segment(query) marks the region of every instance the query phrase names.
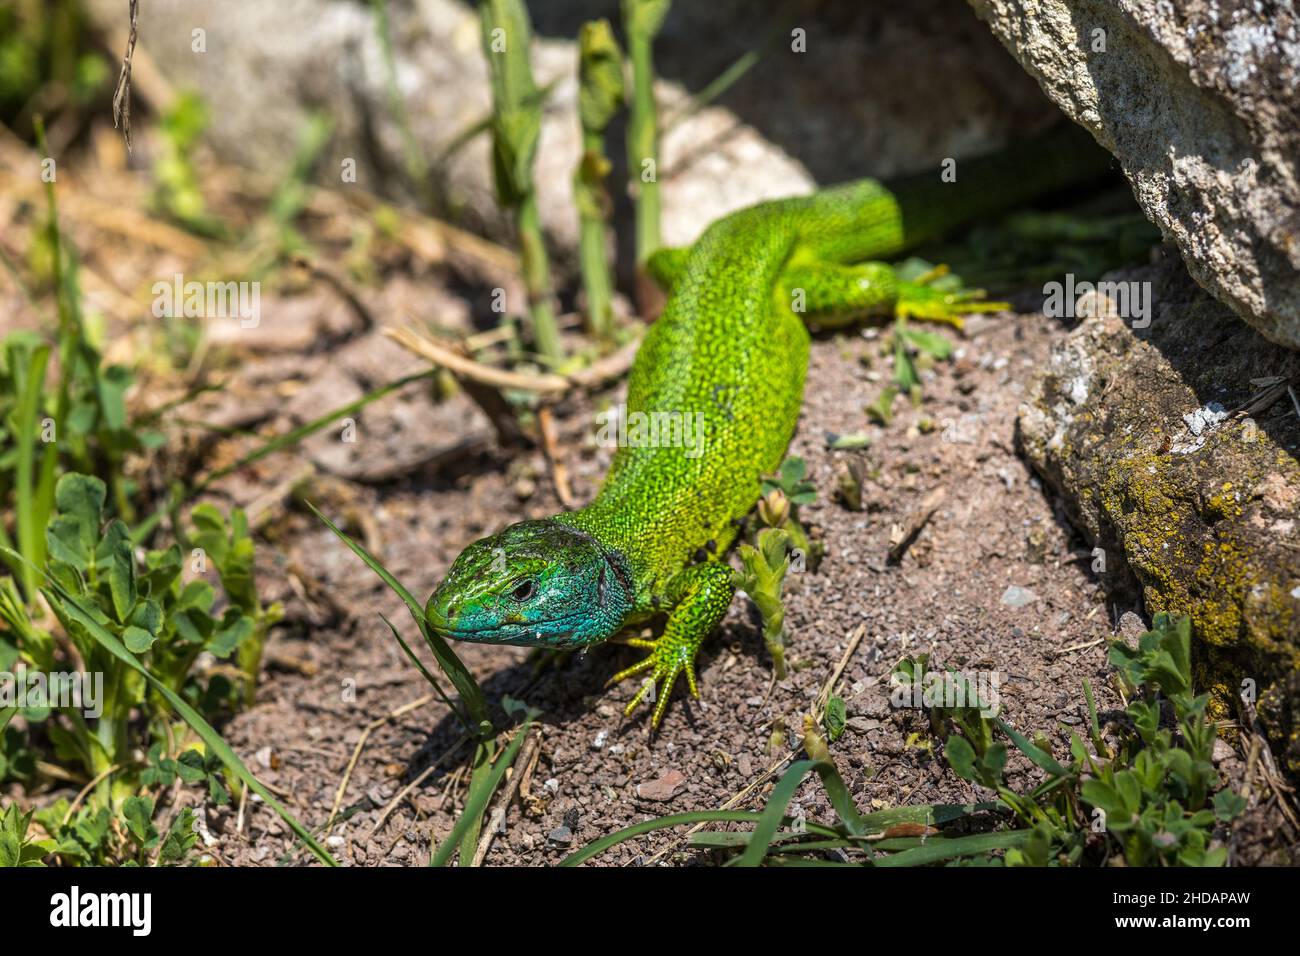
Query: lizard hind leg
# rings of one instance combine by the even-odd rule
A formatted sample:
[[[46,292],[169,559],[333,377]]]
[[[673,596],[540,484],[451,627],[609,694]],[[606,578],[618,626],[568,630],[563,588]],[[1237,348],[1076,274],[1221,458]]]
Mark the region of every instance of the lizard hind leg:
[[[625,709],[625,714],[630,715],[642,701],[648,699],[653,702],[652,727],[657,728],[666,710],[671,691],[678,677],[684,673],[692,696],[699,697],[694,662],[699,649],[725,615],[735,593],[731,568],[723,562],[712,561],[685,568],[674,576],[668,588],[671,609],[663,634],[655,641],[640,641],[635,645],[651,649],[647,658],[609,678],[609,685],[649,671],[647,678]]]
[[[948,274],[946,267],[938,267],[912,279],[900,279],[895,266],[882,262],[865,262],[852,265],[796,259],[783,269],[777,293],[783,304],[809,323],[824,328],[841,328],[874,316],[893,316],[942,322],[961,328],[963,314],[1007,310],[1009,303],[984,301],[982,290],[964,288]]]

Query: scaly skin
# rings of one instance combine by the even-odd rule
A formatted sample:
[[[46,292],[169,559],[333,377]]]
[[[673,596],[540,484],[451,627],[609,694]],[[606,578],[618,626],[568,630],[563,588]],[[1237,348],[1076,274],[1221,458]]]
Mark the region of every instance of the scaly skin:
[[[724,616],[734,595],[731,570],[723,558],[741,521],[759,497],[761,475],[776,471],[794,432],[802,398],[810,341],[804,322],[833,326],[871,315],[903,314],[957,324],[960,314],[999,306],[897,280],[891,266],[871,258],[892,256],[960,222],[979,217],[1098,172],[1097,153],[1079,151],[1077,131],[1053,135],[1014,159],[964,160],[957,184],[940,184],[937,174],[903,180],[891,189],[869,179],[803,197],[763,203],[714,222],[689,250],[662,250],[649,261],[650,272],[670,290],[664,312],[647,332],[630,373],[626,413],[668,413],[676,422],[701,423],[701,434],[682,431],[677,442],[620,446],[598,496],[584,509],[542,520],[520,522],[469,546],[457,559],[425,609],[431,626],[447,637],[475,642],[570,648],[596,644],[656,614],[668,615],[661,638],[627,642],[650,651],[645,660],[611,677],[611,683],[643,673],[649,677],[628,705],[628,714],[647,696],[654,701],[652,725],[659,726],[676,678],[685,672],[691,694],[698,695],[694,661],[698,649]]]

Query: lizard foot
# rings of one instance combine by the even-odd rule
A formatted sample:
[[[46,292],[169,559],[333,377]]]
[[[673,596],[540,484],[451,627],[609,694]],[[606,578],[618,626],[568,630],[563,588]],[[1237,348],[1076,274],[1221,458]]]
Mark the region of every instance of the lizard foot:
[[[685,672],[690,693],[699,698],[694,662],[699,646],[665,636],[655,640],[632,639],[625,642],[630,646],[651,650],[650,654],[640,662],[613,675],[607,683],[607,687],[639,674],[650,672],[623,712],[629,717],[643,700],[654,705],[651,721],[653,728],[657,728],[666,710],[671,691],[678,676]]]
[[[897,317],[942,322],[960,329],[963,325],[962,316],[970,313],[1003,311],[1011,308],[1009,303],[984,301],[985,291],[981,289],[964,289],[955,277],[949,276],[947,266],[937,266],[913,279],[899,282],[895,313]]]

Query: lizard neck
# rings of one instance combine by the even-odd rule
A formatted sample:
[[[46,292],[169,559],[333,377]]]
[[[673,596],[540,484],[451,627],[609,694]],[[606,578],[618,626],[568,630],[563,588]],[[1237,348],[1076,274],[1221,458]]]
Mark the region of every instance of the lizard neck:
[[[629,608],[624,620],[630,620],[642,615],[652,606],[652,595],[669,570],[659,564],[657,550],[650,546],[654,540],[655,529],[641,525],[634,527],[628,513],[598,498],[583,509],[555,516],[556,521],[583,532],[596,541],[629,597]]]

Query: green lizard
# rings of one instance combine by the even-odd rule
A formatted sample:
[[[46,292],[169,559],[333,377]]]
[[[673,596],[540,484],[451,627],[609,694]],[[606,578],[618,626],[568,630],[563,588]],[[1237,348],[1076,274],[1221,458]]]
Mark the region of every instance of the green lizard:
[[[703,425],[699,442],[619,447],[597,498],[579,511],[514,524],[469,546],[460,554],[425,608],[429,624],[443,636],[471,642],[565,648],[591,646],[657,614],[668,616],[660,638],[626,642],[649,651],[647,658],[611,677],[610,684],[640,674],[649,676],[627,706],[629,715],[647,694],[654,703],[652,726],[658,727],[676,679],[684,673],[691,694],[699,696],[694,661],[700,646],[725,615],[734,595],[731,567],[723,559],[741,520],[758,500],[761,476],[778,468],[799,416],[810,343],[805,321],[826,327],[874,315],[901,315],[958,323],[960,314],[992,308],[973,293],[944,294],[923,283],[899,282],[892,267],[882,261],[942,232],[1098,174],[1110,159],[1078,130],[1052,134],[1007,156],[961,161],[957,183],[945,183],[937,173],[906,178],[887,186],[868,179],[802,197],[762,203],[714,222],[688,250],[661,250],[649,262],[650,271],[669,293],[662,315],[647,331],[630,373],[626,413],[664,413]]]

